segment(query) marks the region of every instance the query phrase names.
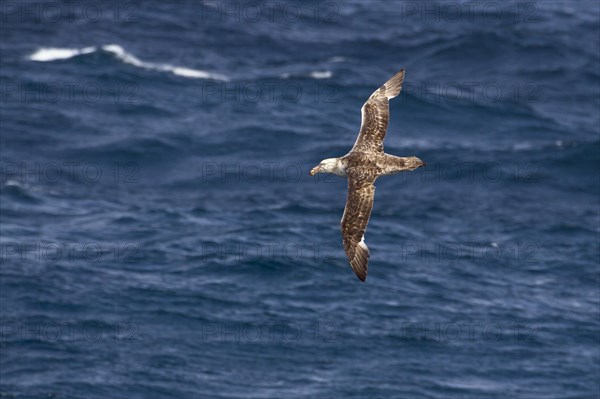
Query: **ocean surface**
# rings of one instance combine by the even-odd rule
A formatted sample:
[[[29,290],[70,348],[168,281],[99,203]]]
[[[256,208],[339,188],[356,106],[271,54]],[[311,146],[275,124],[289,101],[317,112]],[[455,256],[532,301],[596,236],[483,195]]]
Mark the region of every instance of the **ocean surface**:
[[[367,1],[249,1],[1,1],[0,126],[1,140],[0,397],[5,398],[545,398],[598,398],[600,393],[599,197],[600,193],[600,18],[598,1],[467,2]],[[354,143],[360,123],[360,107],[375,89],[404,66],[407,76],[402,94],[391,102],[391,120],[384,149],[393,155],[421,157],[428,165],[418,171],[380,178],[366,240],[371,252],[368,280],[362,284],[347,265],[339,229],[347,188],[344,178],[307,174],[321,159],[345,154]]]

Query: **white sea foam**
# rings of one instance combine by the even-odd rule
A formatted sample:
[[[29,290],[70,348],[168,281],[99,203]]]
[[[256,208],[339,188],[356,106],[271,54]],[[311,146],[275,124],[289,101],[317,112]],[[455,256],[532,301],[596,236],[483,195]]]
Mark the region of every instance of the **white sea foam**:
[[[124,50],[124,48],[115,44],[102,46],[103,50],[113,53],[119,59],[128,64],[147,69],[168,72],[172,73],[176,75],[188,78],[205,79],[209,79],[227,81],[227,77],[221,74],[212,73],[200,70],[160,63],[144,62],[132,54]]]
[[[204,71],[192,69],[181,67],[173,67],[170,71],[175,74],[183,77],[196,78],[207,79],[224,80],[228,79],[222,75],[212,74]]]
[[[152,70],[168,72],[181,77],[197,79],[208,79],[225,81],[229,80],[225,75],[200,70],[160,63],[145,62],[134,55],[126,51],[122,46],[116,44],[102,45],[100,49],[110,53],[123,62],[136,67]],[[47,62],[68,59],[73,57],[98,51],[98,47],[86,47],[81,49],[65,48],[41,48],[28,57],[30,61]]]
[[[331,71],[325,70],[327,71],[313,71],[309,73],[309,76],[314,79],[325,79],[330,78],[334,75]],[[306,75],[304,74],[294,74],[294,75],[287,72],[286,72],[279,75],[280,78],[285,79],[295,78],[306,77]]]
[[[5,182],[5,186],[13,186],[20,187],[21,189],[22,185],[19,182],[15,180],[10,179]]]
[[[95,47],[87,47],[82,49],[66,48],[40,48],[34,53],[29,56],[30,61],[45,62],[49,62],[51,61],[68,59],[79,55],[92,53],[98,49]]]
[[[317,79],[324,79],[331,78],[333,74],[332,73],[331,71],[314,71],[310,73],[310,75],[311,77]]]
[[[126,63],[137,67],[141,67],[145,68],[151,65],[150,63],[145,63],[130,53],[126,52],[120,45],[111,44],[102,46],[102,49],[115,55],[117,58]]]

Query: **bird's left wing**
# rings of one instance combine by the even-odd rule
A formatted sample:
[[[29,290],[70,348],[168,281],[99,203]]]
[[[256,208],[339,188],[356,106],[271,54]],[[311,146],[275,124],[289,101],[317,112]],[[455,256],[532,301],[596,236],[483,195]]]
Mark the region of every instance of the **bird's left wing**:
[[[404,79],[405,73],[403,68],[383,85],[374,92],[365,103],[361,109],[362,121],[359,135],[352,150],[355,151],[376,151],[383,152],[383,141],[387,131],[389,120],[389,99],[398,96],[401,90]]]
[[[350,170],[348,173],[348,191],[344,214],[341,221],[341,228],[344,247],[347,256],[353,271],[361,281],[365,281],[367,274],[369,256],[370,256],[369,250],[364,241],[364,236],[373,206],[375,189],[374,183],[376,176],[362,175],[354,173]]]

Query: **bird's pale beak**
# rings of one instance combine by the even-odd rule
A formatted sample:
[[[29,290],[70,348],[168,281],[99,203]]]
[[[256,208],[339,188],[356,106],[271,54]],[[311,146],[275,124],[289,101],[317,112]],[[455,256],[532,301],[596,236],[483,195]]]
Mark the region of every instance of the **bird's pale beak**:
[[[320,171],[320,165],[315,166],[313,169],[312,168],[309,174],[311,175],[309,176],[313,176]]]

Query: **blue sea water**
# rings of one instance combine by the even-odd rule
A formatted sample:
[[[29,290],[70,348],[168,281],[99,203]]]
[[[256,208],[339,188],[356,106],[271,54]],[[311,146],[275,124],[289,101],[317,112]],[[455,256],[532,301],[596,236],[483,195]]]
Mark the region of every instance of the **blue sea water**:
[[[22,398],[596,398],[600,393],[599,167],[600,163],[600,18],[598,1],[466,2],[401,1],[245,2],[193,1],[1,1],[1,143],[0,397]],[[360,284],[349,267],[342,248],[339,227],[346,194],[345,179],[307,174],[323,158],[344,155],[354,142],[360,123],[360,107],[374,90],[403,66],[407,72],[403,93],[390,104],[391,120],[384,148],[394,155],[421,157],[428,165],[416,171],[380,179],[366,240],[371,251],[369,278]]]

